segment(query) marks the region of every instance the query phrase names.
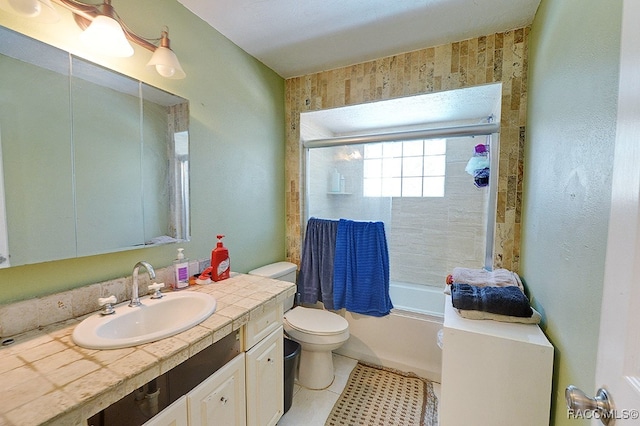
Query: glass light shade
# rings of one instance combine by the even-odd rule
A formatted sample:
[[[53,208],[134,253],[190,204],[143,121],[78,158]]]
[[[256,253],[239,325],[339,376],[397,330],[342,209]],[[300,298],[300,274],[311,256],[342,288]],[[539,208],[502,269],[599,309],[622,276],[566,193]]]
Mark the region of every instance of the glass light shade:
[[[112,18],[104,15],[99,15],[93,20],[89,26],[80,36],[81,41],[87,46],[96,50],[101,54],[116,57],[128,57],[133,55],[134,51],[131,45],[128,41],[120,24]]]
[[[153,70],[155,69],[158,73],[164,77],[172,79],[181,79],[187,77],[181,66],[174,52],[169,48],[160,46],[156,49],[147,65],[147,69]]]
[[[0,8],[18,15],[35,20],[42,23],[53,23],[60,20],[60,16],[54,8],[50,1],[51,0],[0,0]]]

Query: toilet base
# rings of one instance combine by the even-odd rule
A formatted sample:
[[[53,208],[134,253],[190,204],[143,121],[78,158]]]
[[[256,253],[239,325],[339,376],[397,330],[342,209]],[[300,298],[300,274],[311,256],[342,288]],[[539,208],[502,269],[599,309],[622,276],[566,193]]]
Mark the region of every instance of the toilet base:
[[[304,349],[304,345],[302,345],[298,375],[298,383],[303,387],[314,390],[320,390],[325,389],[333,383],[334,377],[334,373],[332,351],[309,351]]]

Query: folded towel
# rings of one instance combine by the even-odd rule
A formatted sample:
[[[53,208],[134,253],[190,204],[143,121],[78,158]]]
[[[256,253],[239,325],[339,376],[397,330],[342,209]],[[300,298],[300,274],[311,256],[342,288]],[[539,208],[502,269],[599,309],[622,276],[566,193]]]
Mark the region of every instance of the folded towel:
[[[301,260],[301,266],[298,281],[298,291],[301,297],[300,302],[312,304],[321,301],[326,309],[333,309],[333,280],[334,258],[338,221],[324,219],[310,218],[307,225]]]
[[[474,285],[454,283],[451,289],[452,304],[455,308],[463,310],[471,310],[480,311],[503,315],[519,317],[531,317],[533,312],[526,295],[518,288],[514,286],[500,287],[479,287]]]
[[[485,286],[504,287],[509,286],[516,286],[524,292],[524,288],[520,278],[517,273],[504,269],[496,269],[492,271],[488,271],[485,269],[475,269],[456,267],[452,271],[450,283],[463,283],[482,287]]]
[[[531,324],[539,324],[542,318],[540,313],[533,308],[532,308],[532,315],[529,317],[519,317],[503,315],[480,311],[470,310],[464,310],[456,309],[457,313],[463,318],[475,320],[492,320],[501,322]]]
[[[389,257],[383,222],[362,222],[340,219],[336,239],[333,284],[334,310],[345,308],[349,311],[357,313],[379,317],[388,315],[393,307],[389,294]]]

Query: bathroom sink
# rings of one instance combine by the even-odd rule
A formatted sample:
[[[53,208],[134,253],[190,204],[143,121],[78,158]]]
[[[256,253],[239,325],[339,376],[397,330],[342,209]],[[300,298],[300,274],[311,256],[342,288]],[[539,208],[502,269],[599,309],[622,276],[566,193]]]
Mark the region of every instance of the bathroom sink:
[[[126,302],[116,306],[114,314],[104,316],[98,313],[88,317],[75,327],[72,336],[73,340],[77,345],[91,349],[112,349],[129,347],[158,340],[175,335],[200,323],[214,313],[217,305],[216,299],[208,294],[191,291],[164,293],[162,299],[152,299],[148,296],[141,299],[142,306],[136,307],[129,307]]]

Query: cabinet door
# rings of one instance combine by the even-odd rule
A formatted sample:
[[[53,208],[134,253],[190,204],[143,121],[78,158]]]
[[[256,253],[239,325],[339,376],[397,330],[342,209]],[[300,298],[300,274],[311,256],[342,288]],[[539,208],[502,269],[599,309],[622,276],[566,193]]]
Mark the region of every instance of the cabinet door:
[[[187,394],[189,419],[189,424],[200,426],[210,425],[231,426],[244,426],[246,422],[245,385],[245,354],[241,353],[231,361]]]
[[[187,401],[186,396],[183,396],[167,407],[144,424],[144,426],[188,426]]]
[[[282,415],[284,410],[284,384],[283,337],[283,330],[281,326],[279,328],[252,348],[246,355],[247,385],[247,424],[251,426],[260,426],[275,425]]]

